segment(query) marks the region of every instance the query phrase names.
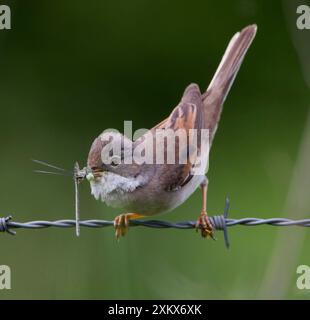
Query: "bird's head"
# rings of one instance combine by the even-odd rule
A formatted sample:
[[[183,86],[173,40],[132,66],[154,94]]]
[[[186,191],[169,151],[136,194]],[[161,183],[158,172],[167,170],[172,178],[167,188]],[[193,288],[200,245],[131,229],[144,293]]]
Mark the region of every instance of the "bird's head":
[[[87,165],[88,167],[88,171],[87,180],[96,180],[101,178],[103,174],[112,173],[124,177],[134,177],[140,171],[138,165],[132,160],[132,146],[133,142],[125,136],[117,132],[109,131],[110,132],[105,132],[95,139],[91,147],[88,157]]]
[[[145,172],[145,167],[134,162],[132,156],[133,142],[123,135],[117,132],[105,132],[95,139],[91,147],[88,157],[86,178],[90,182],[93,195],[98,199],[100,196],[104,201],[105,195],[115,190],[123,192],[132,191],[141,185],[146,179],[144,174]]]

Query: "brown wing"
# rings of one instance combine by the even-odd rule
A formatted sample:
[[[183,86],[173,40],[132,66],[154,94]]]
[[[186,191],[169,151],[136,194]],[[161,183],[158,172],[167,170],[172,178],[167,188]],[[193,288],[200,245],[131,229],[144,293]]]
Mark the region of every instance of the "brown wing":
[[[180,103],[173,111],[168,118],[165,119],[159,123],[150,130],[154,131],[156,129],[160,129],[169,128],[171,124],[171,117],[174,112],[179,108],[182,102],[195,104],[195,105],[199,107],[200,111],[200,113],[203,108],[202,100],[202,96],[199,88],[197,84],[190,84],[185,90],[183,94],[182,99]],[[167,122],[170,121],[170,124]]]
[[[186,89],[180,103],[173,111],[169,117],[150,130],[171,128],[176,131],[179,128],[185,128],[188,130],[191,128],[201,129],[202,128],[210,130],[210,147],[211,145],[217,128],[224,102],[244,58],[246,53],[250,46],[255,36],[257,28],[256,25],[245,27],[241,32],[236,33],[231,40],[227,48],[219,66],[207,90],[202,97],[197,85],[193,84]],[[174,190],[180,188],[190,181],[191,177],[192,165],[189,161],[186,165],[176,165],[172,168],[168,165],[162,166],[161,170],[163,175],[169,175],[169,178],[161,179],[164,181],[170,181],[166,188],[168,190]]]
[[[162,181],[162,186],[165,190],[170,191],[177,190],[189,182],[192,177],[193,162],[190,145],[192,147],[194,136],[190,133],[190,129],[199,129],[203,128],[204,121],[203,104],[200,90],[196,84],[192,84],[187,87],[179,104],[172,112],[169,117],[151,130],[155,133],[155,129],[171,129],[175,131],[182,129],[186,132],[186,141],[182,140],[185,135],[179,135],[175,144],[176,164],[167,164],[163,165],[159,168],[162,177],[166,177]],[[181,154],[187,158],[186,164],[180,164],[178,156]]]

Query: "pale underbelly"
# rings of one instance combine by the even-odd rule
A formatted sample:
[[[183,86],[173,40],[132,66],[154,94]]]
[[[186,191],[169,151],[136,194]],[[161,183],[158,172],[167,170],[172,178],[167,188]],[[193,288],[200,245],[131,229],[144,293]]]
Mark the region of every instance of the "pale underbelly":
[[[112,207],[124,210],[122,213],[136,213],[148,216],[170,211],[179,206],[190,197],[203,181],[204,177],[200,176],[193,176],[193,178],[183,187],[175,191],[165,191],[161,190],[151,194],[144,188],[139,189],[129,193],[124,193],[115,191],[107,195],[104,200],[107,205]]]

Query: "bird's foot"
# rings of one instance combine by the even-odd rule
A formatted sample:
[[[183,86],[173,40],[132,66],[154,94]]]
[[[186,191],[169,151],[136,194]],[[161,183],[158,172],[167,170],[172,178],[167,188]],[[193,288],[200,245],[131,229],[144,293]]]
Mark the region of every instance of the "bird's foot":
[[[129,226],[129,220],[143,217],[143,216],[138,214],[132,213],[128,213],[124,214],[121,214],[117,216],[114,220],[115,236],[118,241],[120,237],[125,235],[127,233]]]
[[[215,240],[214,233],[214,229],[210,222],[207,212],[203,211],[200,215],[196,223],[196,231],[200,230],[201,232],[201,236],[204,238],[209,238],[209,237]]]

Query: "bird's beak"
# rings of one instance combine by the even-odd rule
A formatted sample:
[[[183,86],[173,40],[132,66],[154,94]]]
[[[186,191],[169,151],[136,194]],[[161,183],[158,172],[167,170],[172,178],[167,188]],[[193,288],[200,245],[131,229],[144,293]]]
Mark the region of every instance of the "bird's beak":
[[[86,175],[86,179],[90,182],[94,181],[95,179],[95,177],[93,173],[91,172],[90,172]]]
[[[95,169],[87,168],[87,171],[86,178],[89,182],[93,182],[94,181],[98,178],[101,178],[103,174],[103,171],[100,169]]]
[[[98,173],[100,173],[96,170],[92,170],[92,169],[88,167],[85,167],[81,169],[76,169],[74,177],[80,181],[84,180],[86,178],[89,182],[93,181],[98,177]]]

